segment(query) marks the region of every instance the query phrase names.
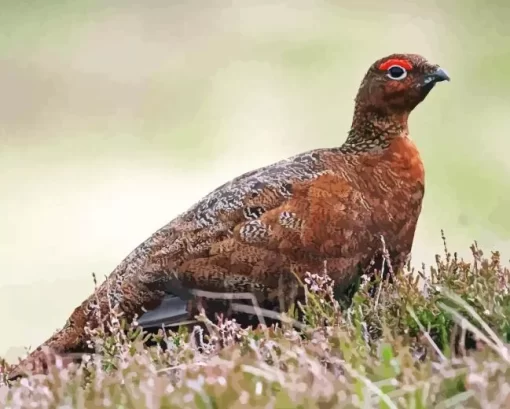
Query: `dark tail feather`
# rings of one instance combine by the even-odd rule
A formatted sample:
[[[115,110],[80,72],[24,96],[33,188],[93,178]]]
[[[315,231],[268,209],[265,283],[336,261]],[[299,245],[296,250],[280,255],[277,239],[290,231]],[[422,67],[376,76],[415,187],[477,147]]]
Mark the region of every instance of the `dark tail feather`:
[[[186,301],[175,295],[167,294],[163,299],[160,305],[156,309],[148,311],[142,315],[138,320],[139,325],[146,330],[161,328],[163,324],[166,326],[189,320],[192,318],[188,310]]]

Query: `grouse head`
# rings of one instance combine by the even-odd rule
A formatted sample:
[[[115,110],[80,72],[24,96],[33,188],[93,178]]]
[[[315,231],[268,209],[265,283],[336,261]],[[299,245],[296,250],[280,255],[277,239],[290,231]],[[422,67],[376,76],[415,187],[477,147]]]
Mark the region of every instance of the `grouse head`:
[[[370,111],[381,116],[407,116],[430,92],[437,82],[450,80],[448,74],[438,65],[430,62],[420,55],[416,54],[392,54],[373,63],[366,74],[361,84],[356,100],[356,110]]]

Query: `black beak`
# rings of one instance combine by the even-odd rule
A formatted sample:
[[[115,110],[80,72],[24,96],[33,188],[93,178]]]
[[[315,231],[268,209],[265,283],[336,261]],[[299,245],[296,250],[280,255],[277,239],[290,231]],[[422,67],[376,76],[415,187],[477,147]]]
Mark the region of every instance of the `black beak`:
[[[450,81],[450,78],[446,72],[446,71],[441,68],[437,68],[437,70],[436,71],[425,76],[423,81],[423,85],[435,84],[435,83],[443,81]]]

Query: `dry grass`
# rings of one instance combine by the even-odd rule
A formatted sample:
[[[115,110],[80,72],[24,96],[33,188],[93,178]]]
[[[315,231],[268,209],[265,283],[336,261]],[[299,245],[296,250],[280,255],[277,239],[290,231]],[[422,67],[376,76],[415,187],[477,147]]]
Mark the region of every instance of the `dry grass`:
[[[437,264],[427,276],[421,271],[403,271],[393,284],[377,283],[376,297],[368,296],[369,283],[362,283],[348,309],[342,311],[327,276],[309,275],[306,280],[307,300],[302,307],[305,318],[298,330],[290,318],[278,326],[243,329],[235,321],[223,320],[214,323],[201,316],[207,332],[197,325],[191,333],[185,330],[145,334],[133,323],[128,325],[112,314],[110,336],[100,329],[93,332],[96,355],[86,355],[82,364],[64,367],[59,359],[49,375],[30,377],[1,388],[0,403],[5,408],[258,408],[488,408],[510,407],[510,353],[507,343],[510,336],[510,297],[508,293],[510,270],[501,266],[498,252],[486,258],[474,244],[472,261],[466,262],[449,253],[445,246],[445,255],[437,257]],[[149,337],[158,344],[148,347],[145,343]]]

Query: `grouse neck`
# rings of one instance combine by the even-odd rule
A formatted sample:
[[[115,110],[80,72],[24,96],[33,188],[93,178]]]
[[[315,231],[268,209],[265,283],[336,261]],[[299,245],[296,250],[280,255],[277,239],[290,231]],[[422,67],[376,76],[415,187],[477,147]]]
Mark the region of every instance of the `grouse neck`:
[[[348,153],[365,152],[384,149],[390,146],[391,142],[396,138],[404,137],[408,135],[408,113],[391,114],[370,111],[366,112],[355,112],[352,124],[346,140],[340,149],[344,152]]]

